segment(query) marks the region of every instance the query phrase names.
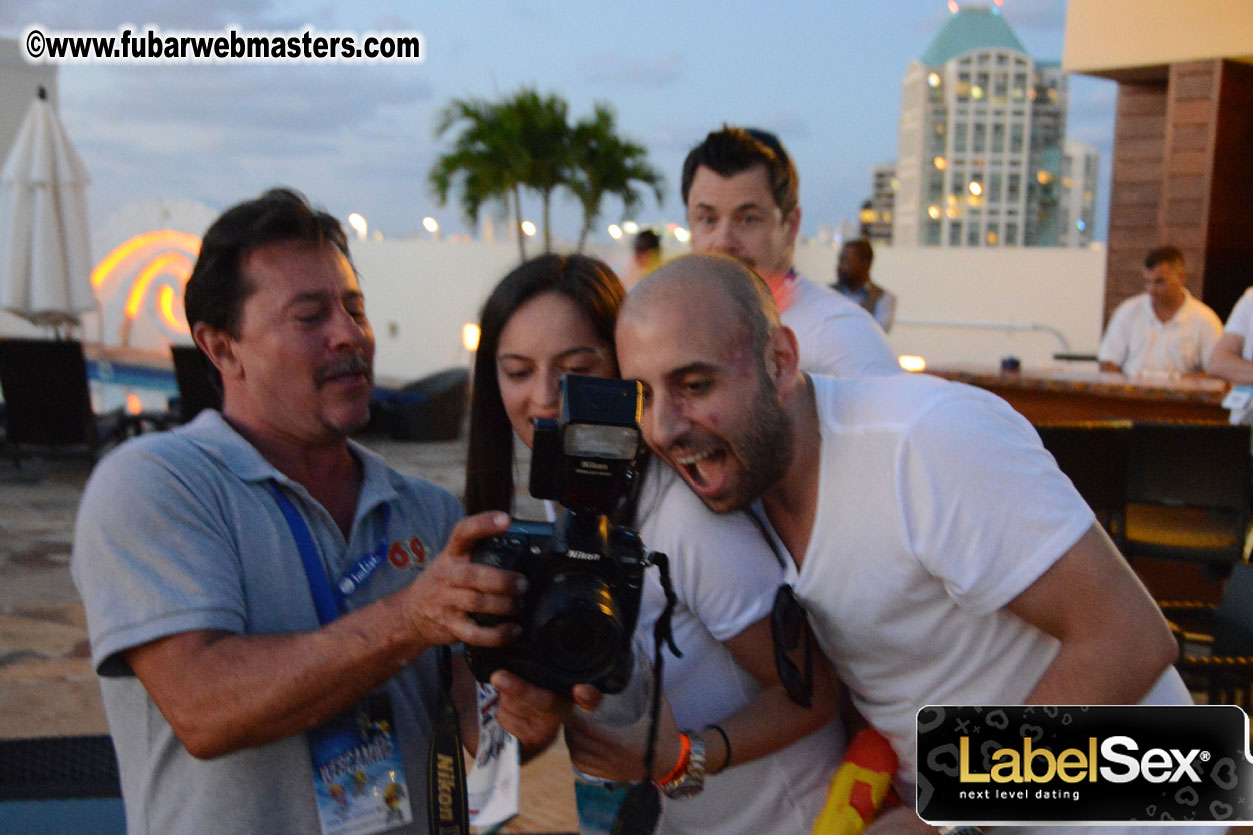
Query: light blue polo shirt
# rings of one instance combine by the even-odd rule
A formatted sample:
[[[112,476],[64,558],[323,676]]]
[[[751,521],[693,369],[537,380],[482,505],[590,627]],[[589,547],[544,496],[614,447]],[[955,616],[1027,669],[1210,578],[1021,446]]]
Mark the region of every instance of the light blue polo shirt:
[[[314,630],[319,625],[299,553],[269,485],[277,481],[306,522],[331,578],[338,578],[352,563],[386,539],[388,559],[348,600],[346,610],[358,609],[404,586],[439,552],[462,511],[455,498],[437,486],[393,471],[381,457],[354,443],[350,446],[363,465],[363,485],[348,542],[326,510],[268,462],[215,411],[205,411],[188,426],[131,440],[99,462],[88,482],[76,522],[72,574],[85,605],[92,652],[119,761],[129,833],[316,833],[319,829],[308,746],[304,734],[206,761],[190,756],[121,656],[125,650],[171,634],[200,629],[256,634]],[[389,683],[416,823],[404,832],[425,832],[427,742],[439,688],[433,652],[427,653]]]

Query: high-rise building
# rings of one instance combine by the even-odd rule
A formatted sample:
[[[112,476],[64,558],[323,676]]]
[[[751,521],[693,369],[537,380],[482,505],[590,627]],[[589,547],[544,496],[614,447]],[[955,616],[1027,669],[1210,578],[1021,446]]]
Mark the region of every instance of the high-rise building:
[[[872,170],[872,196],[864,202],[859,213],[860,235],[876,244],[891,244],[892,238],[895,203],[895,192],[898,184],[896,178],[896,167],[894,163],[875,166]]]
[[[1099,165],[1099,154],[1097,149],[1088,144],[1068,139],[1064,144],[1061,170],[1057,230],[1057,244],[1061,246],[1088,246],[1093,240],[1096,207],[1095,198]]]
[[[968,6],[954,12],[920,58],[910,61],[903,80],[891,237],[895,246],[1001,247],[1031,245],[1077,245],[1073,236],[1060,229],[1068,78],[1056,62],[1038,62],[1032,59],[996,7]],[[1095,178],[1085,188],[1095,192]]]

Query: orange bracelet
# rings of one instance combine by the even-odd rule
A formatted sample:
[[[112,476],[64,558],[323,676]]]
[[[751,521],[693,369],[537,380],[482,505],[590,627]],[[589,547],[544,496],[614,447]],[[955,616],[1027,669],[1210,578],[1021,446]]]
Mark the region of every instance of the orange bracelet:
[[[680,754],[677,762],[672,771],[660,780],[654,781],[657,786],[664,788],[680,779],[686,772],[690,762],[691,746],[691,740],[687,733],[680,732]]]

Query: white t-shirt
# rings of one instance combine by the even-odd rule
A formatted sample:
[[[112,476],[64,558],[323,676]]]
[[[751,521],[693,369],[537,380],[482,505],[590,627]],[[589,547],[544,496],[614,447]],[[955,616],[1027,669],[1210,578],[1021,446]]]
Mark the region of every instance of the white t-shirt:
[[[793,276],[785,280],[775,295],[782,323],[794,331],[798,339],[801,369],[808,372],[843,378],[886,375],[902,373],[899,363],[882,329],[871,315],[854,302],[801,276]]]
[[[770,613],[783,571],[755,524],[743,514],[717,515],[708,510],[671,470],[653,461],[640,496],[641,536],[647,548],[667,554],[677,601],[671,628],[682,659],[665,652],[663,686],[680,728],[699,731],[747,706],[761,689],[756,680],[742,669],[722,643]],[[759,835],[766,832],[807,835],[824,802],[829,781],[844,756],[845,736],[838,718],[824,728],[773,754],[708,777],[703,792],[692,798],[665,802],[660,832]],[[665,605],[657,569],[648,569],[637,634],[647,636],[646,645],[652,646],[652,627]]]
[[[1249,287],[1234,306],[1227,321],[1224,332],[1237,334],[1244,339],[1241,354],[1242,358],[1249,361],[1253,361],[1253,287]]]
[[[1151,299],[1147,292],[1131,297],[1118,306],[1110,320],[1098,354],[1099,360],[1117,364],[1127,376],[1141,371],[1189,373],[1202,371],[1222,329],[1222,322],[1209,307],[1185,292],[1185,301],[1170,321],[1163,323],[1153,311]]]
[[[820,642],[862,714],[891,741],[902,761],[898,779],[913,783],[917,753],[916,711],[925,704],[1021,704],[1058,651],[1058,641],[1002,608],[1033,583],[1093,525],[1094,515],[1044,449],[1031,425],[1001,399],[983,390],[922,375],[847,381],[813,377],[821,434],[817,520],[798,574],[794,564],[786,569]],[[1151,703],[1191,703],[1177,672],[1169,669],[1144,701]]]

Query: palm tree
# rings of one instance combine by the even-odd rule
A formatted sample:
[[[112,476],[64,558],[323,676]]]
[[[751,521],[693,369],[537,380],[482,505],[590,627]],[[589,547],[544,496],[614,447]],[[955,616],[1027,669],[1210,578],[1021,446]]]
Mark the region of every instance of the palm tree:
[[[471,224],[477,224],[481,207],[486,203],[498,201],[508,210],[511,202],[521,259],[526,259],[525,238],[521,233],[521,193],[526,164],[516,117],[502,104],[476,99],[454,99],[441,111],[435,133],[438,138],[457,125],[463,126],[455,140],[453,150],[437,159],[427,177],[440,205],[445,205],[456,181],[460,180],[462,208]]]
[[[541,96],[535,89],[524,88],[501,105],[510,134],[516,136],[522,160],[520,179],[522,185],[539,193],[542,203],[542,217],[544,252],[551,252],[551,202],[554,191],[567,183],[570,178],[573,161],[571,157],[571,130],[568,120],[568,103],[557,95]]]
[[[624,216],[630,216],[644,202],[639,185],[650,188],[659,204],[663,201],[664,177],[647,162],[647,152],[642,146],[617,136],[614,111],[608,104],[596,103],[593,118],[577,123],[572,132],[572,156],[575,169],[567,184],[580,203],[583,211],[583,224],[579,235],[577,249],[582,251],[587,238],[600,213],[605,196],[616,196],[622,200]]]

